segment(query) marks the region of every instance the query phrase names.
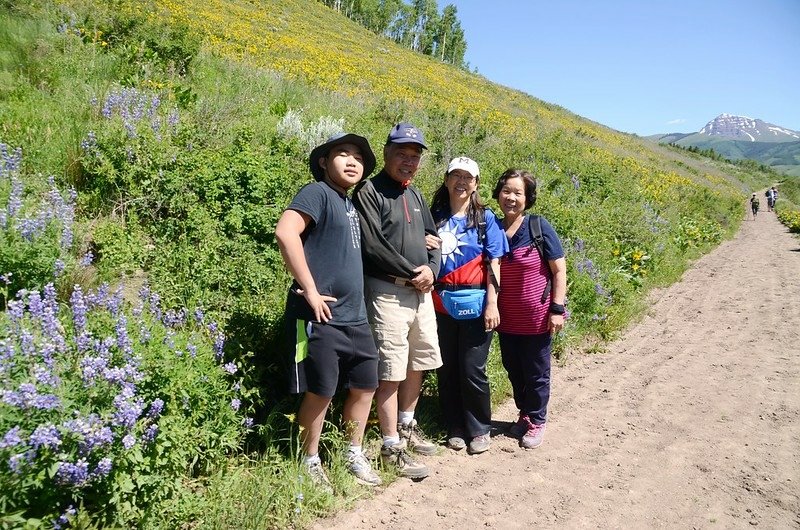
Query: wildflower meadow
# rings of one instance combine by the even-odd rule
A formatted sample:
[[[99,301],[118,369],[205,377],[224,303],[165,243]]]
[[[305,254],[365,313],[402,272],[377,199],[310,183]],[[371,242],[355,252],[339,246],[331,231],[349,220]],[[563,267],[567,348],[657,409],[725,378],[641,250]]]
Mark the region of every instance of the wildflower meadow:
[[[338,458],[346,442],[336,428],[340,407],[336,403],[322,445],[336,494],[317,491],[298,469],[296,400],[286,392],[287,357],[282,348],[283,301],[290,281],[275,240],[274,225],[294,193],[310,179],[306,162],[310,149],[336,131],[351,130],[367,136],[378,156],[391,124],[411,120],[423,129],[430,144],[416,181],[428,199],[441,182],[448,158],[466,154],[481,164],[480,194],[488,200],[497,177],[510,166],[532,169],[540,186],[534,212],[544,215],[560,233],[567,253],[569,318],[554,347],[559,358],[599,348],[640,314],[649,289],[675,281],[692,261],[733,233],[743,218],[745,196],[774,178],[758,170],[652,144],[587,121],[558,107],[492,83],[478,75],[407,50],[373,34],[315,0],[171,0],[167,1],[81,0],[26,2],[0,0],[0,295],[0,528],[300,528],[368,493],[352,481]],[[428,433],[440,433],[434,385],[427,380],[419,417]],[[489,358],[494,402],[504,400],[510,391],[496,351]],[[777,210],[787,224],[796,223],[798,198],[788,185]],[[376,440],[376,427],[369,426],[366,442]]]

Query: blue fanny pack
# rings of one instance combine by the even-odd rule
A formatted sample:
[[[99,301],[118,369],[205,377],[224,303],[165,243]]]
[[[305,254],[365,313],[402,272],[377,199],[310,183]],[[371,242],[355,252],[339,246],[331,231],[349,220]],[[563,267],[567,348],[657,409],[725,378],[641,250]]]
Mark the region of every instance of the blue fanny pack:
[[[472,319],[480,317],[483,313],[486,291],[483,289],[464,289],[454,291],[442,290],[440,294],[443,305],[449,315],[455,319],[461,320]]]

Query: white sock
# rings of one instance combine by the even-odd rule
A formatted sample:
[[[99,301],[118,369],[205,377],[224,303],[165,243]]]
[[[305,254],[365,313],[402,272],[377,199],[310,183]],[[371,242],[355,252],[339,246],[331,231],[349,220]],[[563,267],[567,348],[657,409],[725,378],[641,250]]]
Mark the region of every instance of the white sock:
[[[398,411],[398,421],[403,425],[407,425],[413,421],[414,417],[414,410],[410,411]]]
[[[321,463],[321,460],[317,452],[316,454],[312,455],[306,455],[304,458],[304,462],[307,466],[311,466],[318,463]]]
[[[361,454],[362,454],[362,447],[361,445],[355,446],[357,445],[350,445],[347,453],[357,456]]]
[[[396,436],[383,436],[383,445],[386,446],[392,446],[400,443],[400,439],[399,435],[394,435]]]

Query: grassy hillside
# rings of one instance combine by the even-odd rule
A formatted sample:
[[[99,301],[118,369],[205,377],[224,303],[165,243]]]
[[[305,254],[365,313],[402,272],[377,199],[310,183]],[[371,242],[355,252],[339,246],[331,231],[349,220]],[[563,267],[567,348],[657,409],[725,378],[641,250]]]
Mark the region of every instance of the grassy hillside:
[[[449,157],[468,154],[481,165],[480,192],[487,199],[498,175],[512,165],[533,169],[541,186],[536,208],[558,229],[568,254],[568,326],[555,345],[559,354],[597,347],[641,313],[648,288],[676,281],[691,261],[737,229],[747,193],[771,183],[770,175],[684,153],[617,132],[539,100],[394,45],[312,0],[170,0],[166,1],[82,0],[23,2],[0,0],[0,309],[0,365],[5,399],[0,404],[0,462],[14,462],[0,469],[3,483],[19,486],[0,492],[4,526],[46,525],[62,516],[78,525],[162,527],[295,527],[362,494],[334,458],[342,448],[341,435],[326,436],[323,459],[331,463],[337,496],[322,495],[297,477],[294,402],[284,392],[285,357],[279,340],[284,297],[289,281],[274,239],[274,224],[294,193],[309,180],[306,160],[311,147],[342,128],[366,135],[378,153],[393,122],[411,120],[423,129],[431,147],[416,181],[429,199],[440,182]],[[429,379],[421,417],[430,432],[438,432],[435,386]],[[491,380],[495,401],[508,393],[496,354],[492,355]],[[58,406],[30,411],[30,392],[58,397]],[[91,453],[84,444],[103,421],[112,433]],[[102,362],[105,391],[99,392],[86,371]],[[91,420],[89,431],[77,429],[72,404]],[[114,415],[117,398],[132,411],[123,425]],[[61,326],[40,321],[43,298]],[[47,340],[57,336],[64,345],[54,357]],[[57,377],[42,376],[41,359]],[[31,333],[41,356],[30,355]]]

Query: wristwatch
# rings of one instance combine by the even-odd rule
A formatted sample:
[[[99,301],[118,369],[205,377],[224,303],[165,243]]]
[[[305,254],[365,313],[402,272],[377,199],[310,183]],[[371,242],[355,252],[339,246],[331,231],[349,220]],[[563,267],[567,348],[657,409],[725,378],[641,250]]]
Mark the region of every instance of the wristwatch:
[[[549,312],[553,314],[560,315],[561,315],[565,314],[566,310],[564,305],[562,304],[558,304],[554,302],[551,302],[549,306]]]

